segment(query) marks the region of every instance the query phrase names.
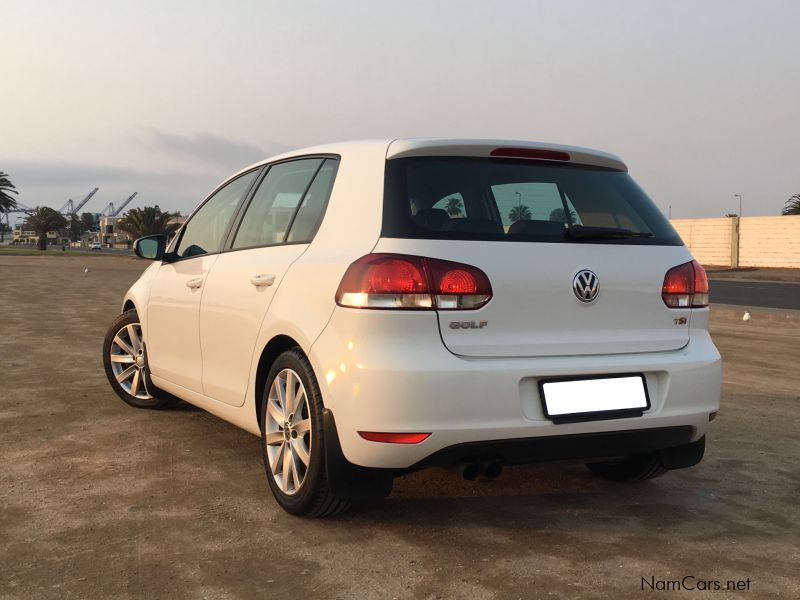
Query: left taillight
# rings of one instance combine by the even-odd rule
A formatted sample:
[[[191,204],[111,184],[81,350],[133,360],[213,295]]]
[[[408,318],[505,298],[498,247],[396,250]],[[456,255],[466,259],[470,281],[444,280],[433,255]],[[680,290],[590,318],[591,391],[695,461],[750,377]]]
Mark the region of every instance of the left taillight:
[[[470,310],[482,307],[491,299],[492,293],[490,282],[485,273],[476,267],[456,262],[410,255],[375,253],[359,258],[348,267],[336,293],[336,303],[341,306],[355,308],[433,310]]]
[[[662,290],[662,299],[668,308],[698,308],[707,307],[709,302],[709,289],[707,276],[705,270],[696,260],[671,268],[665,275]]]

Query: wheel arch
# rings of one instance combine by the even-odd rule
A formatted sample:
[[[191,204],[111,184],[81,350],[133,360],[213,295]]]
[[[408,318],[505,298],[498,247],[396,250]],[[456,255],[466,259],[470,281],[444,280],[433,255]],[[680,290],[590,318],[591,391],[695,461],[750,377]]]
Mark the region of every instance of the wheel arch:
[[[124,302],[123,307],[123,313],[128,311],[131,310],[136,310],[136,306],[132,299],[127,298]]]
[[[263,401],[263,391],[267,383],[267,377],[273,364],[280,354],[291,348],[296,348],[308,358],[298,341],[288,335],[282,334],[273,337],[266,345],[261,353],[257,367],[254,387],[255,409],[255,416],[259,431],[261,427],[260,418],[261,409]]]

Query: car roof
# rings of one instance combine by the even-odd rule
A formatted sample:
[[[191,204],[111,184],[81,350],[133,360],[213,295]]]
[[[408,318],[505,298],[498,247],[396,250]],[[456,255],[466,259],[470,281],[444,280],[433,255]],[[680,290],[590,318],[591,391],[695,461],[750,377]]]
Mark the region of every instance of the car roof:
[[[264,159],[239,171],[242,173],[264,164],[308,155],[333,154],[345,156],[350,153],[369,151],[384,152],[387,160],[416,156],[456,156],[489,157],[496,149],[539,150],[568,153],[570,163],[604,167],[627,172],[627,167],[623,161],[615,155],[602,151],[576,146],[530,141],[501,139],[437,138],[388,138],[386,139],[354,140],[313,146],[294,150]]]

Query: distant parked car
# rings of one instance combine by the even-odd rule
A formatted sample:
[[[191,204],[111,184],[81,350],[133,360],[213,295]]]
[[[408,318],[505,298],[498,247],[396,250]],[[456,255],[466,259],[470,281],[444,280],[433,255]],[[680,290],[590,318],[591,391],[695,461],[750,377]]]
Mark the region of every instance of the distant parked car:
[[[403,139],[336,144],[288,153],[247,168],[223,183],[198,207],[169,246],[163,234],[135,241],[135,254],[155,261],[126,294],[120,315],[109,327],[102,354],[110,385],[125,402],[140,408],[163,408],[177,396],[261,437],[266,477],[278,504],[293,514],[324,516],[343,511],[350,503],[388,495],[395,476],[432,466],[456,467],[466,479],[497,477],[505,465],[567,460],[584,462],[595,475],[617,481],[644,480],[699,463],[704,454],[706,432],[720,405],[721,359],[708,333],[708,284],[705,273],[660,211],[628,175],[626,165],[615,156],[586,149],[525,142]]]
[[[100,242],[92,242],[90,245],[90,249],[93,250],[101,250],[102,248],[102,246]]]

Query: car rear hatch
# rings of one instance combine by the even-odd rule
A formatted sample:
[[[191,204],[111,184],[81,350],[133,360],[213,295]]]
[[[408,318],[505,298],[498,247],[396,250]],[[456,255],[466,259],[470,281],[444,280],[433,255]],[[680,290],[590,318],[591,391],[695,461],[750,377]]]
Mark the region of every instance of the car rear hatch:
[[[691,260],[691,256],[670,224],[628,175],[623,164],[608,156],[546,148],[531,158],[523,155],[538,148],[485,147],[431,157],[429,147],[414,154],[407,149],[387,162],[383,231],[374,252],[405,254],[459,262],[482,269],[492,286],[492,299],[475,310],[438,310],[440,332],[444,345],[455,354],[471,357],[518,357],[587,355],[676,350],[688,344],[690,308],[667,308],[661,296],[665,273],[671,268]]]

